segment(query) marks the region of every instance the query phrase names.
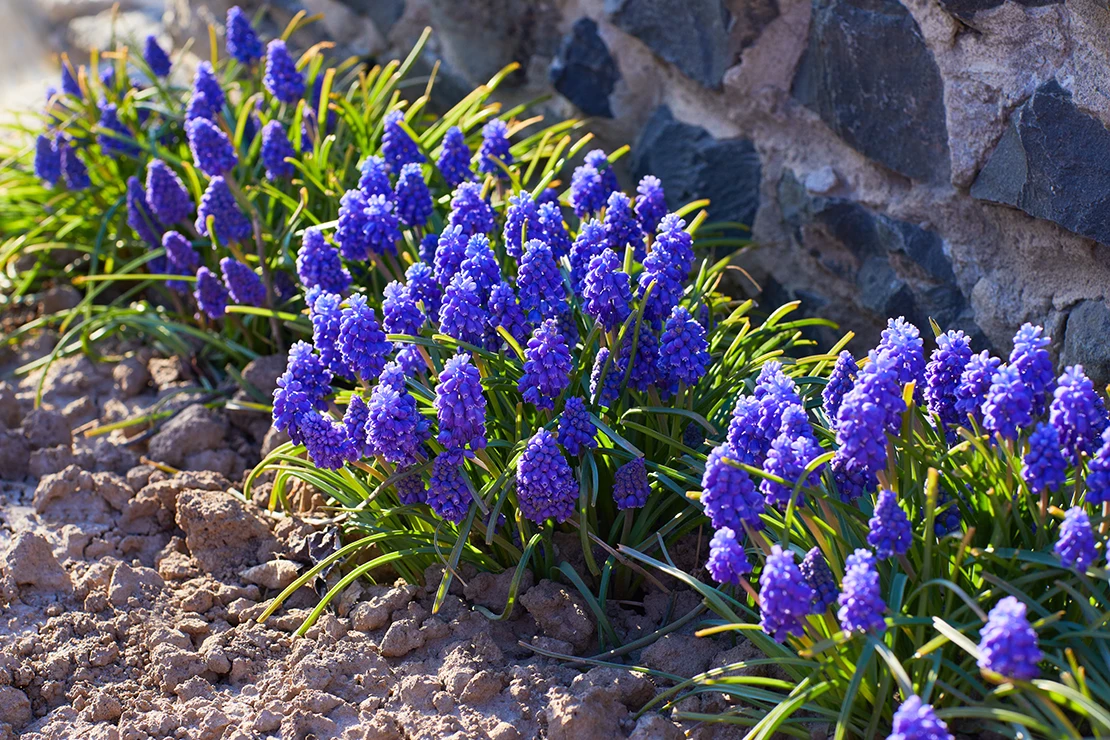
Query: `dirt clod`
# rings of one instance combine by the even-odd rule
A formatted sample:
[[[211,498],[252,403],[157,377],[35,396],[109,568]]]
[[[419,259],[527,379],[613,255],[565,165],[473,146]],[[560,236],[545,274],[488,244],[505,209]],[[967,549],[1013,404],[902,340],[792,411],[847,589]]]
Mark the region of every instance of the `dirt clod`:
[[[577,654],[583,651],[594,641],[596,623],[582,599],[571,592],[565,587],[545,579],[524,594],[519,600],[547,636],[570,643]]]

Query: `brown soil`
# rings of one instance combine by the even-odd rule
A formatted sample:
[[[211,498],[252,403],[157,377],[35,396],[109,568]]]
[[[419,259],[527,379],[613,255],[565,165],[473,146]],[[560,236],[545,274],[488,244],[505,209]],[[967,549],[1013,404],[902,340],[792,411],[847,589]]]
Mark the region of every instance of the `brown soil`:
[[[427,573],[429,586],[359,584],[338,599],[304,638],[292,635],[320,596],[307,586],[262,625],[255,620],[270,599],[299,575],[331,532],[317,529],[318,520],[271,514],[244,500],[235,486],[275,439],[264,416],[205,408],[186,367],[175,359],[153,358],[139,348],[115,364],[96,364],[83,357],[62,359],[47,373],[42,409],[32,410],[36,376],[0,383],[0,718],[0,738],[180,739],[331,738],[383,740],[397,738],[622,738],[739,737],[744,733],[724,726],[680,725],[657,713],[633,716],[658,690],[653,680],[627,669],[576,665],[539,656],[528,645],[563,653],[596,653],[596,622],[579,597],[563,586],[546,580],[528,586],[511,619],[494,623],[471,608],[472,603],[503,609],[510,575],[462,573],[437,615],[430,612],[439,574]],[[625,658],[671,674],[688,675],[734,660],[749,647],[692,637],[692,624]],[[624,640],[648,634],[699,605],[691,592],[654,593],[629,608],[612,607],[610,617]],[[83,432],[94,425],[130,417],[160,401],[176,413],[169,421],[88,438]],[[48,351],[53,339],[47,335],[0,359],[0,375]],[[244,374],[265,393],[284,362],[275,358],[257,362]],[[712,712],[726,707],[718,695],[685,699],[682,710]],[[183,471],[172,475],[141,461],[148,455]]]

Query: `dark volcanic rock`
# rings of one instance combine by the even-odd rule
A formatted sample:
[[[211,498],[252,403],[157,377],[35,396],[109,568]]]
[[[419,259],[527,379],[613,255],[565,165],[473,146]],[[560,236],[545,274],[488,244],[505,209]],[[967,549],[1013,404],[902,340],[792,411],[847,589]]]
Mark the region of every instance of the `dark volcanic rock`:
[[[641,40],[661,58],[673,64],[686,76],[707,87],[719,87],[725,72],[732,65],[734,56],[729,31],[733,20],[721,0],[606,0],[604,9],[616,26]]]
[[[669,206],[673,209],[697,198],[710,198],[710,220],[729,220],[751,225],[758,207],[761,170],[760,160],[752,142],[746,139],[716,139],[703,128],[675,120],[669,108],[660,105],[647,122],[634,148],[631,166],[636,178],[652,173],[659,177],[664,186]]]
[[[970,20],[977,12],[994,8],[1002,5],[1005,0],[940,0],[941,6],[952,15],[963,20]],[[1064,0],[1013,0],[1020,5],[1027,7],[1038,7],[1060,3]]]
[[[856,150],[900,174],[919,181],[945,183],[951,177],[943,84],[937,65],[914,18],[898,0],[814,0],[809,44],[796,73],[792,93],[796,99],[816,112],[829,127]]]
[[[1061,361],[1063,365],[1081,364],[1087,374],[1097,386],[1102,387],[1110,382],[1110,344],[1106,341],[1110,334],[1110,307],[1103,301],[1086,300],[1079,303],[1071,311],[1066,321]]]
[[[1073,232],[1110,245],[1110,160],[1101,155],[1110,149],[1110,133],[1099,120],[1077,110],[1070,96],[1054,79],[1042,85],[1012,116],[1007,130],[971,188],[973,197],[1017,207],[1034,217],[1050,220]]]
[[[405,0],[341,0],[342,4],[363,15],[370,17],[379,31],[384,35],[388,34],[396,22],[403,15],[405,8]]]
[[[564,37],[557,54],[550,67],[549,76],[554,88],[585,113],[592,116],[612,117],[609,96],[620,76],[617,66],[606,45],[599,35],[596,22],[588,18],[581,18],[574,25],[571,33]]]
[[[857,286],[860,305],[875,315],[875,320],[881,322],[888,317],[904,316],[918,327],[927,327],[930,317],[944,329],[963,329],[976,347],[988,346],[985,337],[975,321],[973,310],[955,282],[955,276],[940,236],[915,224],[891,218],[844,198],[812,197],[788,170],[778,188],[785,221],[797,243],[817,258],[823,266],[838,277]]]

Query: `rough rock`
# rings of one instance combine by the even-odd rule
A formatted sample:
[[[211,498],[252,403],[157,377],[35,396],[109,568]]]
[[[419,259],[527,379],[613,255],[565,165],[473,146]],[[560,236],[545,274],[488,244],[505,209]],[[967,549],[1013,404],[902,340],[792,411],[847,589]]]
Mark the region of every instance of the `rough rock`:
[[[285,353],[259,357],[249,362],[242,370],[242,377],[247,382],[265,398],[270,399],[277,386],[277,379],[285,371],[288,357]]]
[[[681,729],[668,719],[657,713],[651,713],[643,716],[638,720],[632,733],[628,740],[682,740],[685,736]]]
[[[19,426],[23,413],[15,391],[12,386],[5,382],[0,382],[0,427],[7,427],[13,429]]]
[[[273,538],[266,524],[251,506],[229,493],[220,491],[185,490],[177,497],[176,516],[177,524],[185,533],[187,547],[201,567],[211,572],[222,572],[257,563],[259,549],[274,547]]]
[[[605,0],[605,10],[614,25],[645,43],[655,53],[691,79],[707,87],[716,87],[721,84],[726,69],[732,65],[734,55],[729,34],[731,19],[728,11],[722,0]]]
[[[19,431],[11,430],[0,430],[0,477],[12,479],[22,478],[28,471],[28,467],[30,451],[30,446],[25,437]]]
[[[423,646],[426,639],[415,619],[402,619],[395,622],[390,626],[382,640],[380,648],[382,655],[389,657],[401,657]]]
[[[563,689],[553,689],[548,707],[548,737],[552,740],[579,740],[583,738],[595,738],[599,740],[623,737],[620,727],[621,723],[628,715],[628,711],[612,691],[607,691],[600,687],[592,687],[579,695],[574,695]]]
[[[219,414],[199,404],[195,404],[188,407],[165,424],[150,440],[148,448],[150,458],[177,467],[184,466],[187,456],[204,451],[217,449],[223,442],[226,424]]]
[[[151,382],[151,376],[147,366],[136,357],[129,357],[116,364],[112,371],[113,378],[124,398],[131,398],[143,392]]]
[[[995,8],[1003,4],[1004,0],[940,0],[941,6],[948,12],[964,21],[972,21],[976,13]],[[1064,0],[1014,0],[1017,4],[1027,7],[1039,7],[1060,3]]]
[[[352,628],[361,631],[371,631],[381,628],[387,624],[393,612],[402,609],[410,603],[417,592],[417,587],[405,584],[385,590],[373,596],[367,601],[357,604],[350,613]]]
[[[12,579],[17,585],[38,588],[48,591],[72,591],[72,583],[69,575],[58,561],[49,543],[40,535],[27,531],[17,534],[10,548],[3,557],[2,564],[4,574]]]
[[[571,693],[582,695],[594,688],[613,692],[618,701],[630,710],[637,711],[653,698],[656,692],[656,686],[644,675],[628,670],[609,667],[597,667],[576,677],[571,684]]]
[[[558,640],[562,640],[572,645],[576,653],[580,653],[595,641],[596,622],[581,598],[570,592],[567,588],[545,578],[521,596],[520,601],[546,636]]]
[[[799,101],[816,112],[827,125],[857,151],[907,177],[931,183],[946,183],[951,175],[943,84],[938,66],[913,15],[897,0],[813,0],[808,48],[798,67],[792,92]]]
[[[589,18],[581,18],[573,26],[571,32],[564,37],[557,54],[549,69],[549,77],[554,88],[587,115],[611,118],[612,114],[609,97],[620,77],[620,72],[603,39],[599,36],[597,23]]]
[[[664,636],[644,649],[641,656],[642,664],[647,667],[688,678],[705,671],[719,648],[713,641],[678,633],[671,633]]]
[[[1065,326],[1063,348],[1061,355],[1061,364],[1066,365],[1081,364],[1087,374],[1098,388],[1110,384],[1110,344],[1107,340],[1110,335],[1110,309],[1104,301],[1089,300],[1080,302],[1070,311]]]
[[[1012,115],[1006,132],[971,188],[973,197],[1019,208],[1034,217],[1050,220],[1071,231],[1110,245],[1110,164],[1090,154],[1110,147],[1110,131],[1096,118],[1080,111],[1075,105],[1070,94],[1054,79],[1040,86],[1032,97]]]
[[[144,593],[149,594],[165,585],[162,577],[154,570],[140,566],[133,567],[125,563],[120,563],[114,570],[108,588],[108,598],[110,603],[117,607],[125,607],[132,598],[143,599]]]
[[[752,142],[746,139],[717,139],[703,128],[676,120],[670,109],[665,105],[657,108],[645,125],[633,149],[631,168],[636,179],[648,174],[654,174],[662,180],[669,208],[676,209],[697,198],[710,198],[709,210],[711,220],[729,220],[751,225],[759,206],[761,169],[760,160]]]
[[[256,584],[262,587],[270,589],[283,589],[298,578],[300,567],[292,561],[279,559],[257,565],[244,571],[241,575],[247,582]]]
[[[467,600],[498,612],[502,611],[507,605],[512,582],[515,575],[515,569],[507,569],[497,574],[482,572],[477,573],[466,582],[463,593]],[[534,585],[534,579],[531,570],[525,570],[518,588],[518,594],[527,592]]]
[[[0,722],[6,723],[15,729],[20,729],[32,719],[32,710],[30,701],[25,693],[17,688],[10,686],[2,686],[0,690]]]
[[[58,446],[69,446],[72,442],[71,426],[68,420],[60,411],[39,408],[33,410],[24,417],[22,428],[23,432],[32,448],[46,448]]]

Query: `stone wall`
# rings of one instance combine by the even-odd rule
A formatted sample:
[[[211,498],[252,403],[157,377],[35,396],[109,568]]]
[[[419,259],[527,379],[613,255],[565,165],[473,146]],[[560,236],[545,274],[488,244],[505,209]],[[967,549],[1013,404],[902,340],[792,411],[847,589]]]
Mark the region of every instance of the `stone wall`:
[[[424,64],[442,60],[440,94],[459,95],[512,60],[522,64],[503,93],[511,103],[555,91],[544,107],[554,115],[590,115],[592,129],[608,144],[635,142],[624,175],[659,174],[675,204],[698,195],[712,198],[711,216],[750,224],[756,247],[738,260],[762,286],[766,303],[793,299],[859,333],[858,349],[871,345],[886,316],[903,314],[923,326],[931,316],[943,327],[969,331],[979,344],[1005,352],[1014,329],[1026,320],[1046,324],[1065,362],[1083,362],[1100,381],[1110,381],[1110,251],[1110,88],[1107,84],[1110,11],[1090,0],[395,0],[275,0],[269,4],[278,25],[298,7],[325,14],[319,33],[336,38],[344,50],[376,58],[403,53],[426,24],[437,29]],[[197,33],[196,20],[223,16],[227,0],[167,0],[179,33]]]

